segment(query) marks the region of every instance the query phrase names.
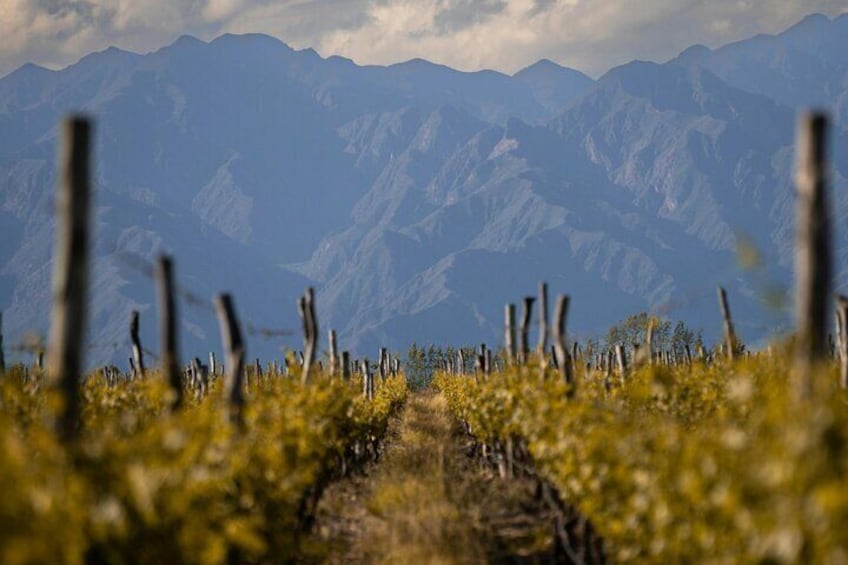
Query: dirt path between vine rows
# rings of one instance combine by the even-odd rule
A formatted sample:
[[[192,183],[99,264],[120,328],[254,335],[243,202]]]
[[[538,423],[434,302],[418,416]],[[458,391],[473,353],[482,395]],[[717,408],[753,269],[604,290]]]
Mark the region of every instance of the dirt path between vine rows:
[[[315,562],[338,563],[403,563],[408,565],[434,563],[553,563],[553,518],[534,496],[535,485],[529,480],[504,480],[469,457],[469,441],[449,413],[443,397],[429,392],[411,394],[402,413],[392,422],[383,459],[360,474],[332,485],[324,495],[318,509],[315,532],[311,540]]]

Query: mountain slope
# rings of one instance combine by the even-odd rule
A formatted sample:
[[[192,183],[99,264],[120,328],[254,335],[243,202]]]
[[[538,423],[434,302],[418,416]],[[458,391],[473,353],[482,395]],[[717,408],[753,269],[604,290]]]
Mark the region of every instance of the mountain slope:
[[[44,335],[47,325],[57,124],[66,111],[81,110],[97,118],[95,174],[97,217],[90,362],[124,361],[129,309],[141,309],[145,342],[155,351],[153,284],[144,271],[162,250],[177,256],[177,276],[192,300],[183,300],[184,352],[199,356],[220,348],[217,325],[207,303],[214,293],[231,289],[247,326],[296,332],[295,298],[309,283],[317,287],[321,327],[338,329],[342,347],[373,356],[378,344],[401,350],[412,342],[501,343],[503,303],[517,302],[542,280],[573,297],[569,328],[575,335],[590,336],[630,313],[648,308],[684,319],[715,337],[719,327],[714,300],[715,284],[728,287],[742,338],[753,341],[789,323],[788,309],[769,310],[765,299],[791,283],[794,200],[791,182],[795,113],[815,98],[799,96],[804,81],[815,85],[837,112],[847,88],[834,82],[842,71],[842,19],[813,18],[774,38],[759,37],[714,51],[694,47],[667,64],[635,62],[613,69],[597,81],[544,60],[511,76],[493,72],[463,73],[418,59],[389,67],[360,66],[339,57],[324,59],[312,50],[296,51],[267,35],[225,36],[208,43],[185,37],[157,52],[141,56],[112,49],[91,55],[61,72],[26,66],[0,80],[0,299],[8,342],[20,342],[29,330]],[[835,218],[847,214],[848,134],[840,124],[833,153]],[[255,330],[250,340],[251,355],[280,356],[280,346],[299,347],[299,335],[275,335],[264,341]],[[758,248],[764,264],[754,271],[740,271],[735,258],[739,245]],[[848,283],[846,234],[836,225],[839,284]],[[771,77],[775,91],[742,80],[756,68]],[[806,74],[793,72],[804,58],[820,62]],[[763,55],[774,47],[791,66],[781,65]]]

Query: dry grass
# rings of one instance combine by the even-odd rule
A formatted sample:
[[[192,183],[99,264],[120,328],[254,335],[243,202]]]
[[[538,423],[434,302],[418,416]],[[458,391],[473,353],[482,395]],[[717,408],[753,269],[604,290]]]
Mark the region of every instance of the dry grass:
[[[392,438],[384,458],[366,478],[358,478],[331,489],[322,504],[324,514],[319,521],[324,544],[329,553],[324,559],[331,562],[352,563],[454,564],[496,562],[545,562],[551,546],[550,519],[532,499],[532,486],[520,481],[503,481],[467,457],[465,440],[449,413],[443,396],[424,393],[410,396],[401,419],[395,423]]]

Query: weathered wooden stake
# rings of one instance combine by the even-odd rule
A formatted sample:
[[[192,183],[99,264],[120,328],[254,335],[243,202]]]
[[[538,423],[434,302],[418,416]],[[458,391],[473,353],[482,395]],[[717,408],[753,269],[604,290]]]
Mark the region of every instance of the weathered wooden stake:
[[[214,352],[210,352],[209,355],[209,371],[211,375],[215,375],[217,370],[216,359]]]
[[[132,351],[135,369],[140,377],[144,377],[145,369],[143,355],[139,334],[139,319],[140,313],[136,310],[131,311],[130,330],[130,337],[132,345]]]
[[[828,304],[831,290],[832,262],[830,214],[826,193],[828,176],[827,161],[828,117],[821,113],[808,113],[802,117],[799,124],[796,147],[797,154],[796,171],[797,200],[795,261],[796,277],[796,320],[797,328],[795,366],[798,391],[802,397],[809,395],[812,387],[811,372],[812,365],[823,360],[826,355],[826,327]]]
[[[350,378],[351,366],[350,359],[350,355],[348,351],[342,351],[342,378],[347,382]]]
[[[373,400],[373,377],[370,370],[370,365],[367,358],[362,361],[363,387],[364,396],[369,400]]]
[[[183,401],[183,389],[178,352],[177,314],[173,278],[173,263],[171,257],[163,255],[159,257],[156,265],[155,274],[159,303],[162,369],[165,380],[169,383],[172,395],[172,408],[177,408],[181,406]]]
[[[5,374],[5,360],[3,344],[3,322],[2,324],[3,314],[0,310],[0,375]]]
[[[515,304],[507,304],[505,307],[505,350],[508,364],[514,364],[516,360],[515,324],[516,313]]]
[[[378,368],[381,381],[385,381],[387,377],[388,359],[388,354],[386,348],[379,348],[379,363]]]
[[[848,326],[848,297],[839,294],[836,298],[836,307],[838,323],[843,329],[841,333],[841,338],[837,343],[840,361],[840,386],[844,389],[848,389],[848,334],[845,330]]]
[[[317,341],[318,329],[314,301],[314,287],[308,287],[305,294],[298,302],[299,311],[303,321],[305,349],[304,347],[302,381],[305,383],[309,381],[311,368],[314,363],[317,349]]]
[[[573,374],[572,363],[569,362],[566,341],[566,324],[569,305],[570,301],[570,297],[566,295],[558,295],[555,309],[553,331],[553,345],[555,353],[555,361],[561,377],[569,387],[569,395],[573,395],[575,382]]]
[[[48,381],[61,389],[64,400],[63,412],[56,423],[58,435],[64,440],[71,441],[78,435],[80,420],[80,384],[83,365],[83,340],[85,336],[88,274],[89,238],[91,124],[86,118],[72,117],[63,122],[60,170],[60,184],[56,200],[57,210],[56,248],[53,277],[53,297],[48,356]]]
[[[523,305],[522,320],[520,330],[520,337],[521,341],[519,359],[520,364],[526,364],[529,356],[529,336],[532,308],[535,301],[535,297],[525,297],[523,301]]]
[[[619,373],[623,383],[627,368],[627,361],[624,346],[620,344],[615,346],[615,355]]]
[[[729,361],[733,361],[736,342],[735,333],[727,298],[727,294],[724,288],[719,286],[717,290],[720,309],[722,316],[724,329],[725,351],[727,357]]]
[[[649,366],[650,365],[654,364],[653,332],[654,330],[654,320],[651,316],[648,321],[646,333],[646,347],[647,349],[646,354]]]
[[[330,373],[333,378],[337,377],[339,362],[338,364],[337,341],[336,331],[331,329],[328,334],[329,340],[329,349]]]
[[[246,401],[243,388],[244,368],[246,351],[232,298],[229,294],[220,294],[215,299],[215,308],[222,337],[223,347],[225,354],[224,396],[227,401],[227,410],[230,421],[242,428],[244,424],[243,412]]]
[[[549,328],[548,319],[548,287],[547,283],[543,282],[539,286],[539,333],[537,347],[537,355],[539,358],[539,363],[543,370],[546,366],[546,361],[545,350],[547,349]]]

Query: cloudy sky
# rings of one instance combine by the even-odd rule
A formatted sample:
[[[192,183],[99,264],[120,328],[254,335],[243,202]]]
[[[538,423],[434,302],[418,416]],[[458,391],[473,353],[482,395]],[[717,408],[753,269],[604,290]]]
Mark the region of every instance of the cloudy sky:
[[[339,54],[361,63],[385,64],[420,57],[465,70],[488,68],[511,72],[544,57],[596,76],[613,66],[635,59],[665,60],[695,42],[713,47],[758,33],[777,33],[812,11],[834,16],[848,11],[848,0],[0,0],[0,76],[29,61],[55,68],[73,63],[87,53],[113,45],[140,52],[154,50],[187,33],[207,40],[223,33],[262,32],[276,36],[295,48],[312,47],[325,56]]]

